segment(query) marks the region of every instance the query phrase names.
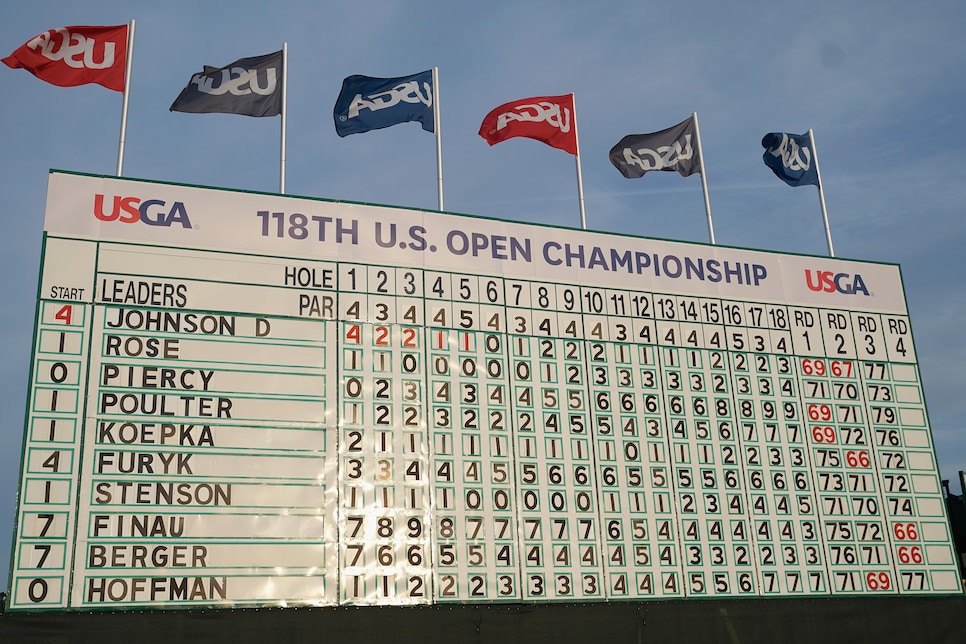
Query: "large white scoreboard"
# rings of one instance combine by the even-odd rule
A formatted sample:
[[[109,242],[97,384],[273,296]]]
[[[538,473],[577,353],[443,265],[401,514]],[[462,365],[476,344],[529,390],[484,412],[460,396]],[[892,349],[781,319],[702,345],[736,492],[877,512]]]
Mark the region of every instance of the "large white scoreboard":
[[[899,269],[890,265],[681,243],[404,209],[53,172],[50,176],[9,597],[10,610],[521,602],[804,596],[957,594],[961,589]]]

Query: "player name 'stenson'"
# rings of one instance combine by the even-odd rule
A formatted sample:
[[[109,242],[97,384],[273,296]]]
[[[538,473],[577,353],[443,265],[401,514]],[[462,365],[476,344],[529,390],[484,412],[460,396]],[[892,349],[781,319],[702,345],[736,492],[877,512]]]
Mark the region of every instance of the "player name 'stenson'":
[[[653,273],[654,277],[681,278],[692,280],[744,284],[758,286],[767,276],[767,269],[764,265],[714,259],[694,258],[626,250],[611,249],[607,250],[594,246],[589,248],[582,245],[560,244],[556,242],[547,242],[543,247],[543,257],[548,264],[554,266],[562,265],[587,269],[599,269],[615,272],[625,271],[632,274]]]
[[[189,483],[159,483],[124,481],[113,481],[111,482],[98,482],[95,486],[93,502],[99,505],[122,504],[173,505],[232,506],[232,484],[204,483],[193,484]]]

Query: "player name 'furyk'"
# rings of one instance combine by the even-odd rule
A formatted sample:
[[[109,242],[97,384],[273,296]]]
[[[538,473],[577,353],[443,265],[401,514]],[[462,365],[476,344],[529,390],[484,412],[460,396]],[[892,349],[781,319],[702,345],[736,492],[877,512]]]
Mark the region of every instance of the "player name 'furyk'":
[[[195,474],[189,462],[193,454],[171,453],[158,452],[154,453],[142,452],[106,451],[97,453],[95,473],[100,474],[106,473],[169,474]]]

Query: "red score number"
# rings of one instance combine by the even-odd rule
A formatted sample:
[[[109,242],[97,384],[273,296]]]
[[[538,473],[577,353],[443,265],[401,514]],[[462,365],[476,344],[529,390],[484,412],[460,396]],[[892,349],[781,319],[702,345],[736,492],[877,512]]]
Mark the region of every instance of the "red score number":
[[[830,372],[833,377],[852,377],[852,362],[848,361],[836,361],[834,360],[830,362]]]
[[[812,429],[812,438],[817,443],[836,443],[836,437],[835,428],[828,426],[814,426]]]
[[[899,562],[903,564],[922,564],[924,560],[920,546],[899,546],[897,555]]]
[[[896,539],[901,541],[906,540],[918,540],[918,535],[916,523],[896,523],[893,527],[893,533]]]
[[[802,372],[806,375],[813,375],[822,376],[826,375],[826,366],[824,360],[802,359]]]
[[[827,368],[824,360],[816,359],[802,359],[802,371],[804,375],[824,376],[830,374],[834,377],[852,377],[853,369],[852,361],[840,361],[836,360],[830,361]]]
[[[346,341],[355,344],[361,344],[361,325],[351,325],[347,330],[345,336]]]
[[[891,576],[886,572],[869,572],[866,576],[866,585],[868,589],[873,591],[878,590],[889,590],[891,587]]]
[[[808,418],[813,421],[819,421],[828,422],[832,420],[833,416],[831,405],[826,404],[809,404],[807,407]]]
[[[850,467],[858,467],[865,468],[870,467],[871,464],[868,452],[864,450],[858,451],[848,450],[845,456],[846,464]]]

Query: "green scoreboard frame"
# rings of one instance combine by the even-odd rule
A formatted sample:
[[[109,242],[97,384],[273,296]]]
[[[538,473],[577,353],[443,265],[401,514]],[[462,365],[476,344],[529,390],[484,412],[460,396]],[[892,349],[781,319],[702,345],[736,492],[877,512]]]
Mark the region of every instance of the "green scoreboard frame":
[[[54,172],[50,180],[11,574],[9,610],[515,603],[859,595],[953,595],[962,593],[899,269],[891,265],[674,242],[405,209]]]

